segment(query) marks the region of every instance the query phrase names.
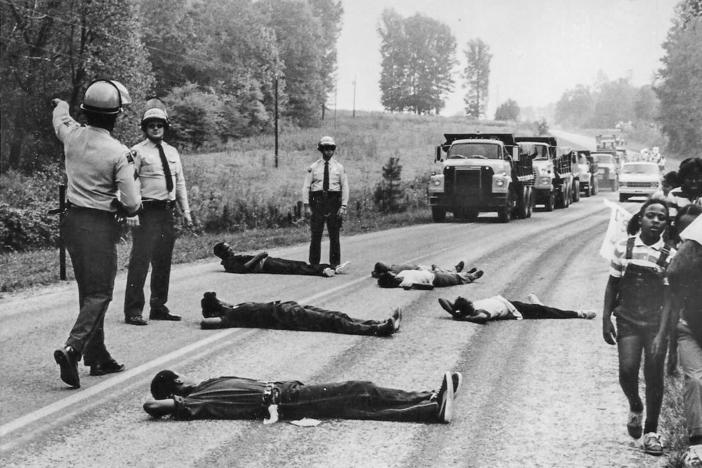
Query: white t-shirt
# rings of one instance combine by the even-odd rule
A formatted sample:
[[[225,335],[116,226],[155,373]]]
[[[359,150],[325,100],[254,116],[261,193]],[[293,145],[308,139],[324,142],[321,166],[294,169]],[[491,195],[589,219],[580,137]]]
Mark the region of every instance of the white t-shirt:
[[[514,305],[501,295],[497,295],[484,299],[478,300],[473,302],[473,306],[476,311],[485,311],[490,317],[490,319],[514,319],[519,320],[523,319],[521,313],[516,309]]]
[[[433,285],[433,281],[435,277],[434,273],[430,271],[422,270],[403,270],[396,275],[397,278],[401,278],[402,282],[398,286],[405,288],[405,287],[409,288],[414,284],[422,284]]]
[[[684,240],[690,239],[702,244],[702,216],[698,216],[681,234],[680,232],[680,238]]]

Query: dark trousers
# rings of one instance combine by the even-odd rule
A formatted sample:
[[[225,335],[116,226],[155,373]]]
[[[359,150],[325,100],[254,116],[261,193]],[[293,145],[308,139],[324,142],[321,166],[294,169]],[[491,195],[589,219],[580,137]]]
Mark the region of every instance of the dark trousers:
[[[146,208],[139,216],[140,226],[134,229],[133,236],[133,244],[130,257],[125,296],[124,311],[125,317],[141,316],[145,304],[144,285],[150,264],[152,268],[150,287],[150,306],[152,310],[157,310],[166,304],[168,297],[172,255],[175,239],[173,210],[169,208]]]
[[[260,270],[261,273],[296,275],[302,275],[323,276],[323,270],[331,266],[328,264],[309,264],[302,261],[290,260],[272,257],[266,257],[264,260]]]
[[[311,192],[310,197],[311,219],[310,218],[311,236],[311,240],[309,254],[309,263],[314,265],[320,263],[321,255],[321,241],[325,225],[326,223],[330,244],[329,263],[334,266],[338,266],[341,261],[341,255],[339,235],[342,224],[342,219],[337,213],[341,206],[341,194],[338,192],[330,192],[326,195],[320,192]]]
[[[112,297],[117,266],[116,244],[118,237],[118,227],[113,214],[105,211],[79,208],[71,208],[67,213],[61,226],[63,238],[71,259],[79,295],[79,314],[65,344],[84,356],[84,364],[93,365],[107,360],[111,357],[104,344],[104,317]]]
[[[223,303],[223,319],[225,327],[261,328],[306,331],[313,331],[361,335],[375,335],[380,327],[387,324],[387,321],[363,320],[352,318],[341,312],[327,310],[309,305],[303,306],[293,301],[282,302],[258,303],[254,302],[242,303],[235,306]]]
[[[318,418],[329,418],[419,422],[437,422],[438,402],[432,398],[433,392],[410,392],[396,389],[384,388],[367,381],[348,381],[336,383],[308,385],[296,384],[283,386],[279,407],[279,411],[283,419]]]
[[[538,304],[534,304],[515,301],[510,301],[514,306],[522,315],[524,319],[559,319],[578,318],[578,311],[565,310]]]

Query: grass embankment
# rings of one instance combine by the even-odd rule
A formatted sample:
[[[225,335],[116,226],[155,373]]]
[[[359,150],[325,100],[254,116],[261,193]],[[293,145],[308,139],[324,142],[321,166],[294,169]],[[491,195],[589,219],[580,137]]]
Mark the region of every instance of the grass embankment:
[[[319,157],[315,144],[323,134],[333,135],[337,144],[337,157],[347,170],[351,189],[349,212],[343,235],[431,221],[426,198],[426,182],[430,173],[440,167],[433,162],[435,146],[443,141],[443,132],[513,132],[514,128],[503,123],[470,121],[465,118],[358,112],[355,119],[347,112],[338,112],[336,120],[328,119],[320,129],[283,129],[280,139],[278,168],[274,167],[273,136],[268,135],[240,140],[228,145],[224,152],[182,155],[193,217],[200,227],[194,232],[185,231],[177,241],[174,256],[174,263],[191,262],[212,256],[212,245],[225,238],[238,251],[257,251],[307,241],[309,236],[308,228],[304,221],[294,218],[294,206],[301,198],[301,186],[308,166]],[[0,254],[0,293],[59,282],[58,249],[53,249]],[[406,210],[402,213],[384,214],[376,211],[373,195],[375,187],[382,179],[382,167],[391,156],[400,158]],[[126,269],[131,242],[126,238],[119,246],[119,268]],[[531,129],[525,128],[519,131],[526,134]]]

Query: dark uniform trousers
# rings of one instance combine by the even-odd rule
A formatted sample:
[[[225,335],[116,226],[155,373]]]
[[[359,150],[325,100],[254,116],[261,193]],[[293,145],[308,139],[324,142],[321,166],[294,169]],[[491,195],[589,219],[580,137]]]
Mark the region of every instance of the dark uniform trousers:
[[[166,304],[168,298],[171,264],[175,238],[173,203],[160,202],[156,204],[145,201],[143,210],[139,215],[140,224],[133,232],[133,244],[130,258],[125,295],[124,313],[126,317],[141,316],[145,304],[144,289],[145,280],[150,264],[152,268],[150,287],[150,309],[157,310]]]
[[[321,241],[325,225],[326,223],[330,244],[329,263],[335,267],[340,264],[341,255],[339,235],[342,224],[342,218],[337,213],[341,206],[341,192],[334,192],[312,191],[310,194],[310,203],[311,215],[310,224],[312,233],[309,255],[309,264],[320,264],[321,250]]]
[[[520,312],[524,319],[560,319],[579,318],[579,314],[577,311],[560,309],[539,304],[534,304],[515,301],[510,301],[519,312]]]
[[[94,365],[112,358],[104,345],[104,317],[112,297],[117,267],[117,255],[116,246],[119,236],[119,227],[113,213],[100,210],[76,207],[70,207],[62,223],[62,236],[69,253],[78,287],[80,312],[65,344],[84,356],[85,365]]]
[[[354,319],[341,312],[332,311],[308,305],[303,306],[293,301],[280,302],[260,303],[251,302],[239,304],[235,306],[223,303],[224,312],[223,316],[224,324],[229,327],[243,327],[326,332],[361,335],[375,335],[381,327],[387,326],[387,321],[365,320]]]

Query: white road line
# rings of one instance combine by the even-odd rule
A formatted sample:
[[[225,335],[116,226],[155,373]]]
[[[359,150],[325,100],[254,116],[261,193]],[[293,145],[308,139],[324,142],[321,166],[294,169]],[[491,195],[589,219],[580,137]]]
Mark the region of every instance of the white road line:
[[[237,328],[227,329],[190,344],[182,348],[145,363],[137,367],[118,374],[100,383],[75,393],[70,396],[57,401],[0,426],[0,439],[15,431],[96,395],[146,371],[159,367],[166,363],[192,352],[241,330]],[[367,280],[369,277],[361,277],[314,295],[303,298],[298,302],[307,303],[350,287]],[[455,247],[448,247],[406,261],[406,263],[414,263],[433,255],[445,252]]]

